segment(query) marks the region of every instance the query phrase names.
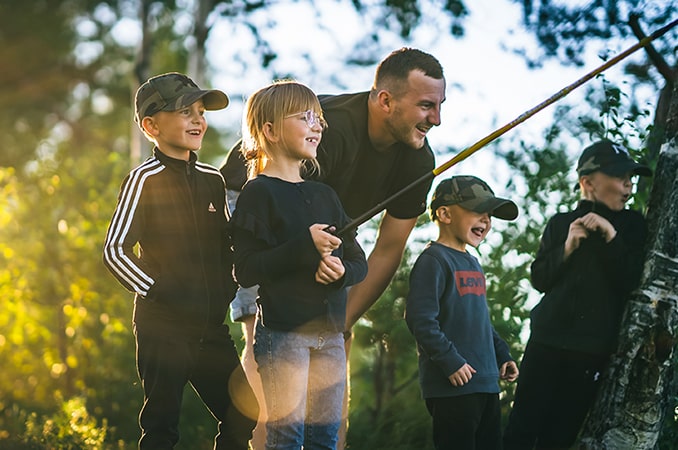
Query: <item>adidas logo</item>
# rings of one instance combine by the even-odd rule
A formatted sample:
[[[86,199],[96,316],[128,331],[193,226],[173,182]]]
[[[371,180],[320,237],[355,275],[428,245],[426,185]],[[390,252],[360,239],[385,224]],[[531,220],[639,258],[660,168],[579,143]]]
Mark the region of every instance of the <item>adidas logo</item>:
[[[216,208],[214,206],[212,202],[210,202],[208,208],[208,212],[216,212]]]

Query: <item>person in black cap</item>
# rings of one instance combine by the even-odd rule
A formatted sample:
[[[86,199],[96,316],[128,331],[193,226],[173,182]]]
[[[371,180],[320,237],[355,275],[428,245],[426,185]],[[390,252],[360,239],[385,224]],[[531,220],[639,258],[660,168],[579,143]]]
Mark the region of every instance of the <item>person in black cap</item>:
[[[128,290],[135,293],[133,324],[136,341],[136,362],[144,393],[144,403],[138,420],[142,431],[139,449],[170,450],[179,440],[179,421],[184,389],[189,382],[219,423],[214,449],[247,449],[258,412],[256,400],[246,378],[228,328],[224,323],[229,304],[237,289],[232,274],[232,256],[228,237],[225,186],[219,169],[197,161],[196,152],[201,146],[207,127],[204,111],[226,108],[229,101],[225,93],[218,90],[202,90],[187,76],[177,73],[167,73],[147,80],[137,91],[135,101],[135,120],[146,137],[155,144],[153,156],[131,171],[122,184],[117,205],[107,232],[103,253],[103,262],[117,280]]]
[[[510,200],[496,197],[485,182],[474,176],[456,176],[440,182],[435,191],[430,206],[431,219],[439,226],[438,240],[429,243],[417,259],[410,274],[410,288],[406,303],[405,320],[417,343],[419,362],[419,380],[423,396],[433,421],[433,440],[436,449],[457,449],[464,450],[501,448],[501,418],[498,379],[513,381],[518,377],[518,368],[509,353],[509,347],[498,335],[491,323],[486,298],[485,276],[477,259],[466,251],[467,246],[477,247],[491,230],[491,217],[513,221],[518,215],[518,207]]]
[[[536,257],[531,266],[531,280],[534,287],[545,295],[531,313],[531,332],[521,364],[513,408],[504,432],[504,448],[508,450],[537,448],[568,449],[574,444],[597,391],[610,356],[616,349],[619,326],[628,296],[639,283],[642,270],[644,246],[647,232],[645,220],[641,213],[625,208],[633,189],[632,176],[652,176],[650,168],[634,161],[624,147],[603,139],[586,148],[579,159],[577,169],[581,199],[574,211],[557,214],[548,221]]]

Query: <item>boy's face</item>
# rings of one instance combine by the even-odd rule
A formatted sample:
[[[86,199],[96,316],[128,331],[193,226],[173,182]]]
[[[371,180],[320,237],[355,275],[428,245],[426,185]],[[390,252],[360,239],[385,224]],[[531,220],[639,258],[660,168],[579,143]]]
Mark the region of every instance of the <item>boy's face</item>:
[[[596,171],[588,175],[582,176],[583,197],[589,200],[604,204],[611,210],[616,211],[623,210],[631,195],[633,185],[631,179],[632,174],[628,173],[621,176],[610,176],[600,171]]]
[[[489,213],[478,213],[464,208],[458,205],[447,205],[439,207],[437,212],[440,230],[440,236],[444,241],[443,243],[457,250],[466,251],[466,245],[477,247],[484,240],[491,228],[491,218]]]
[[[207,129],[207,123],[204,115],[205,109],[201,99],[180,110],[168,112],[164,111],[157,112],[153,116],[144,118],[143,123],[145,130],[154,138],[159,149],[168,156],[178,159],[187,159],[189,151],[194,151],[200,149],[204,135]]]

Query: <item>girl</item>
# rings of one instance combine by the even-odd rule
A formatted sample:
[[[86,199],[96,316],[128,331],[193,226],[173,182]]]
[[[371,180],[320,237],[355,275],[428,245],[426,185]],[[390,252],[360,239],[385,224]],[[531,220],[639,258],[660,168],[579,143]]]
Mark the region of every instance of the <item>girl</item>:
[[[335,192],[327,185],[302,179],[301,170],[305,164],[315,167],[315,157],[325,124],[317,97],[307,86],[291,81],[278,81],[257,91],[248,99],[245,110],[242,152],[250,163],[249,178],[238,199],[231,224],[235,256],[235,276],[242,287],[259,285],[258,310],[255,329],[254,354],[262,381],[267,412],[266,449],[335,449],[340,425],[346,373],[343,335],[347,287],[360,282],[366,275],[367,265],[364,253],[355,238],[355,233],[342,240],[325,230],[332,224],[341,227],[350,222]]]

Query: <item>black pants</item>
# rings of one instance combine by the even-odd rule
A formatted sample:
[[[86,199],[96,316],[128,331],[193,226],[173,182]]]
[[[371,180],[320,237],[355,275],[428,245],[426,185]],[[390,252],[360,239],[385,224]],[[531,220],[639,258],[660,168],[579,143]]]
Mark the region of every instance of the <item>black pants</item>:
[[[528,342],[521,364],[514,402],[504,434],[503,441],[505,450],[557,449],[568,449],[575,443],[581,427],[594,400],[604,370],[608,361],[607,357],[557,349],[534,342]]]
[[[244,374],[234,345],[226,326],[213,328],[202,340],[185,338],[179,335],[169,336],[159,336],[136,331],[137,355],[137,367],[144,391],[144,403],[138,419],[142,430],[139,448],[158,450],[172,449],[179,439],[179,421],[184,388],[189,382],[218,422],[218,433],[215,438],[215,449],[246,450],[258,413],[258,405]]]
[[[451,397],[426,399],[426,406],[433,419],[433,439],[436,450],[501,450],[501,416],[498,394],[477,393]]]

